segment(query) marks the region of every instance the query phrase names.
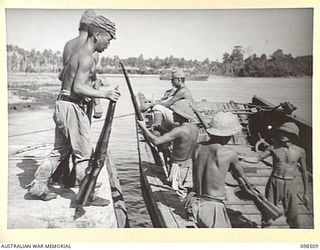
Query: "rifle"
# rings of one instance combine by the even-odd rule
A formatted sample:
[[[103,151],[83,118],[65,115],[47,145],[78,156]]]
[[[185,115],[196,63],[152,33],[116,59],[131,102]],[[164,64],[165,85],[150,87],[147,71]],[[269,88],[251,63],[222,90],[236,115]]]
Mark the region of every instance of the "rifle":
[[[256,206],[261,213],[263,221],[267,222],[270,220],[274,220],[278,218],[283,215],[282,211],[275,205],[268,200],[255,188],[252,185],[247,179],[244,175],[240,177],[236,178],[239,183],[240,188],[245,194],[249,195],[251,200],[253,200]]]
[[[144,121],[144,119],[139,107],[130,81],[125,68],[124,67],[123,63],[119,59],[119,63],[124,74],[126,81],[130,94],[131,99],[134,107],[136,118],[136,119],[140,121]],[[164,164],[164,163],[154,145],[152,145],[147,139],[146,141],[149,146],[150,146],[152,153],[155,158],[155,162],[163,166]]]
[[[94,192],[96,182],[99,174],[104,164],[106,159],[109,140],[111,131],[112,123],[114,115],[116,103],[115,101],[110,100],[106,117],[99,139],[96,146],[95,151],[89,162],[90,169],[91,169],[90,173],[86,174],[86,175],[80,186],[79,191],[76,198],[76,202],[84,206],[88,205],[89,199]]]

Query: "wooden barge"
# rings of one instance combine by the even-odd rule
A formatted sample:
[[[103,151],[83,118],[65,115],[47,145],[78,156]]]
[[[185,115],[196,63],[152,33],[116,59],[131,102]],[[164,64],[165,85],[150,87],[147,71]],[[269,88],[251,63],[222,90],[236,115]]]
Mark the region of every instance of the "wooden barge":
[[[308,172],[309,176],[308,191],[308,196],[309,206],[304,205],[302,198],[303,186],[300,171],[296,176],[296,181],[298,188],[299,212],[303,228],[314,228],[313,210],[312,177],[312,130],[311,125],[292,115],[286,114],[283,109],[273,109],[274,106],[261,98],[254,96],[251,103],[219,102],[220,103],[208,102],[204,100],[195,104],[197,109],[210,123],[213,112],[219,110],[230,110],[237,115],[243,127],[242,132],[232,137],[231,143],[227,145],[240,154],[255,155],[254,149],[259,139],[259,134],[268,142],[271,131],[284,122],[288,121],[292,121],[296,122],[300,129],[300,139],[298,143],[305,148],[307,154]],[[188,219],[182,202],[179,197],[166,181],[166,177],[163,169],[164,167],[158,159],[162,156],[158,150],[152,150],[139,129],[137,128],[138,147],[142,186],[144,196],[152,221],[154,227],[169,228],[194,228],[198,226]],[[237,228],[261,228],[261,214],[253,202],[242,195],[237,183],[229,172],[226,177],[226,197],[225,202],[232,227]],[[244,171],[249,180],[255,187],[259,191],[264,194],[267,181],[271,173],[271,157],[257,164],[242,163]],[[276,220],[270,228],[288,228],[285,218],[286,217],[282,216]],[[148,111],[144,115],[148,127],[152,124],[153,113]],[[200,127],[199,141],[206,140],[207,135],[204,129]],[[141,105],[147,99],[140,93],[137,98]]]

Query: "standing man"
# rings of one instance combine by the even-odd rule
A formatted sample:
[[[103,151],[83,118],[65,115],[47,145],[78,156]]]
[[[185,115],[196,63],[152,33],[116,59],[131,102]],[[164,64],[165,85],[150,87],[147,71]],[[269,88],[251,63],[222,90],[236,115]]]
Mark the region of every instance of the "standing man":
[[[96,13],[92,10],[85,10],[85,11],[81,17],[78,30],[79,30],[79,35],[75,38],[72,39],[65,44],[63,52],[63,67],[65,67],[73,54],[77,52],[84,43],[85,43],[88,36],[88,31],[90,23],[93,21],[96,16]],[[99,54],[95,53],[95,62],[93,66],[92,71],[93,73],[91,77],[91,81],[94,82],[94,88],[99,88],[100,81],[97,79],[96,74],[96,65],[98,62],[98,55]],[[95,99],[93,100],[94,104],[94,118],[101,118],[102,114],[102,108],[99,99]],[[62,82],[62,77],[64,70],[59,74],[59,78]]]
[[[85,97],[94,98],[105,98],[110,100],[117,101],[120,95],[116,89],[112,90],[101,88],[98,90],[94,89],[91,84],[92,68],[94,64],[94,52],[103,52],[108,46],[111,40],[115,38],[115,24],[108,19],[102,16],[96,16],[89,26],[88,35],[85,43],[72,55],[67,63],[61,76],[62,82],[62,89],[58,97],[53,118],[56,124],[54,148],[39,167],[35,174],[35,178],[29,186],[28,193],[40,199],[47,201],[57,197],[56,193],[51,193],[47,184],[50,177],[60,163],[72,153],[75,158],[76,168],[79,173],[77,177],[80,183],[84,178],[92,152],[92,146],[90,142],[90,124],[88,118],[80,106]]]
[[[164,97],[166,97],[163,101],[146,104],[143,108],[144,111],[151,107],[153,111],[159,111],[162,115],[162,119],[155,119],[155,124],[159,125],[163,130],[167,132],[171,130],[175,126],[173,116],[173,110],[169,107],[177,102],[177,101],[185,99],[193,102],[191,91],[186,87],[185,82],[185,75],[183,71],[179,69],[172,71],[171,82],[173,87],[171,90],[174,90],[174,93],[171,91]]]
[[[297,188],[295,178],[297,167],[301,172],[303,184],[303,199],[305,204],[309,203],[306,198],[308,178],[306,163],[306,154],[304,149],[292,143],[299,135],[299,128],[294,122],[286,122],[277,129],[276,140],[275,144],[267,147],[265,151],[258,156],[254,157],[243,157],[242,160],[251,163],[256,163],[270,156],[273,158],[273,169],[266,187],[266,198],[277,206],[281,200],[283,206],[285,215],[290,228],[299,228],[301,223],[299,219],[298,211]],[[266,226],[270,226],[270,224],[266,223]]]
[[[86,41],[88,36],[88,31],[90,23],[92,22],[97,15],[93,10],[85,10],[82,16],[81,15],[78,31],[79,29],[79,35],[76,37],[68,41],[65,45],[63,51],[63,69],[60,73],[59,80],[63,81],[62,77],[64,73],[65,67],[68,63],[72,55],[75,54]],[[69,169],[69,156],[59,166],[56,171],[52,177],[53,181],[59,180],[62,176],[64,183],[65,188],[73,187],[75,185],[74,181],[75,168],[70,174]],[[91,112],[88,113],[88,107],[93,105],[94,109],[94,118],[101,118],[102,114],[102,108],[100,103],[100,99],[94,99],[92,100],[88,100],[87,104],[83,107],[86,111],[89,116],[91,116]],[[99,81],[97,81],[96,72],[96,66],[97,62],[95,60],[92,70],[93,74],[92,74],[91,78],[94,88],[99,88]],[[95,55],[99,55],[96,52]],[[88,118],[91,120],[91,117]]]
[[[225,194],[225,179],[228,171],[232,171],[232,173],[237,179],[241,179],[243,175],[243,170],[239,163],[237,153],[224,146],[230,141],[231,136],[241,131],[241,126],[237,118],[234,114],[227,112],[217,112],[212,120],[212,127],[206,130],[210,135],[210,141],[197,144],[194,150],[192,158],[193,160],[193,192],[189,193],[185,200],[185,207],[190,217],[199,227],[210,228],[230,228],[231,224],[224,204]]]
[[[159,145],[170,142],[173,142],[173,145],[171,159],[171,167],[170,174],[168,179],[172,184],[173,189],[177,191],[183,190],[186,188],[192,188],[192,162],[191,158],[193,149],[197,142],[198,134],[198,127],[193,123],[190,122],[195,119],[195,115],[191,106],[191,102],[187,100],[179,100],[174,104],[170,107],[173,111],[173,120],[179,124],[170,131],[161,136],[157,136],[151,133],[146,127],[144,122],[138,121],[137,120],[138,124],[143,131],[145,136],[155,145]]]

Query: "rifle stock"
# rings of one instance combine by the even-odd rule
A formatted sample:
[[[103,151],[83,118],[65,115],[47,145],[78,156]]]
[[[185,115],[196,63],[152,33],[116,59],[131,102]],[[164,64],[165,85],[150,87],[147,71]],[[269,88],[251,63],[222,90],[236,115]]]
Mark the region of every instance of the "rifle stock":
[[[241,190],[248,194],[254,202],[256,206],[261,213],[263,221],[267,222],[270,220],[274,220],[278,218],[283,215],[282,211],[275,205],[265,198],[258,190],[254,188],[250,182],[248,181],[246,177],[243,176],[239,178],[236,178],[240,185]]]
[[[96,182],[99,174],[103,166],[106,159],[109,140],[111,131],[112,123],[114,115],[116,103],[115,101],[110,100],[106,117],[102,130],[93,155],[92,159],[90,159],[90,165],[91,169],[90,173],[86,175],[80,186],[79,191],[76,198],[77,203],[85,206],[88,204],[90,197],[94,192]]]

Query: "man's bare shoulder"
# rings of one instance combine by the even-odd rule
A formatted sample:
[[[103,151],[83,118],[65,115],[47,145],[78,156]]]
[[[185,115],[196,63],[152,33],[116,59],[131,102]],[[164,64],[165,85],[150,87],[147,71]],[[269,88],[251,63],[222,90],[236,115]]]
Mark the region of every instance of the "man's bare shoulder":
[[[91,68],[94,61],[94,60],[93,56],[88,53],[87,52],[87,51],[79,49],[79,50],[72,55],[70,59],[70,63],[74,65],[80,65],[85,68]]]
[[[301,147],[295,144],[292,144],[291,146],[295,151],[299,152],[300,155],[305,155],[306,154],[304,149]]]
[[[221,156],[223,156],[229,159],[233,159],[238,158],[238,157],[237,153],[233,150],[225,146],[223,146],[220,148],[219,149],[217,153],[218,154]]]

